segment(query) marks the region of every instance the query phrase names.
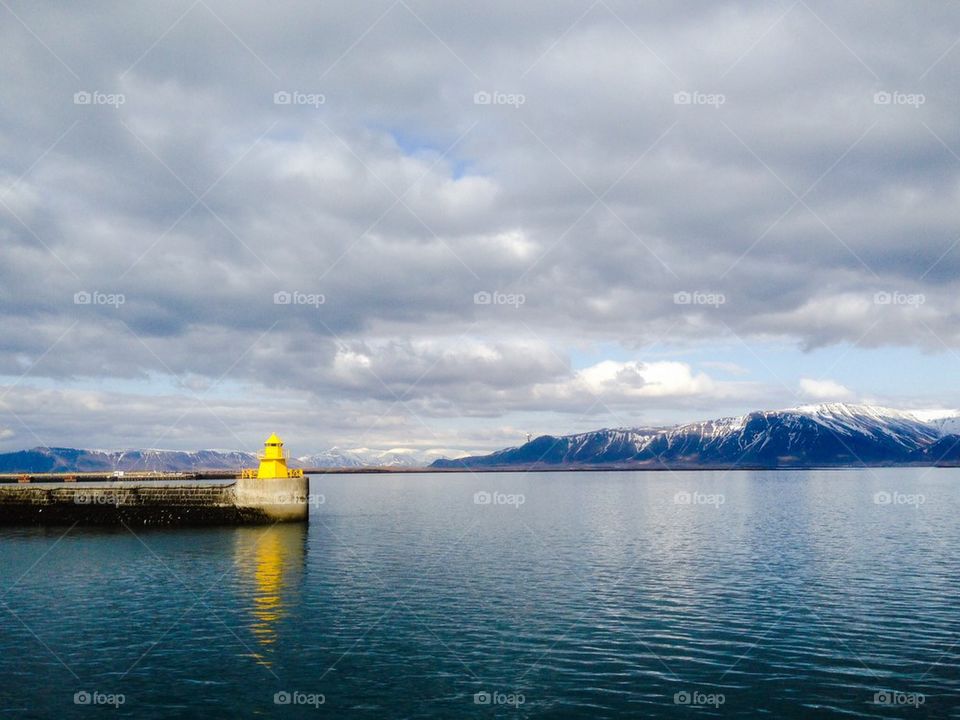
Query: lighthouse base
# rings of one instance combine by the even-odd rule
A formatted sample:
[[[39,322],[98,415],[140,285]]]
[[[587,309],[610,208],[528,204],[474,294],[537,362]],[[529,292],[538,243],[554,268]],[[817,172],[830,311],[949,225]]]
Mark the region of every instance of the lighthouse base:
[[[309,478],[304,477],[296,478],[273,478],[269,479],[251,478],[238,479],[233,487],[236,507],[240,513],[248,517],[248,521],[273,522],[284,522],[307,521],[309,513],[308,499],[309,491]]]

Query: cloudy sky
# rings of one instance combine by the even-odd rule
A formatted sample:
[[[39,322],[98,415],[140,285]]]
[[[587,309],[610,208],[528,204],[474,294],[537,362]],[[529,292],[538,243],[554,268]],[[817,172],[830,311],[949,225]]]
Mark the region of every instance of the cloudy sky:
[[[257,3],[216,0],[74,4],[0,0],[0,451],[43,445],[98,447],[253,448],[275,429],[295,453],[338,447],[407,448],[439,455],[485,450],[520,443],[526,434],[672,422],[824,400],[866,401],[907,408],[958,408],[960,223],[960,16],[956,3],[867,1],[512,0],[465,3],[431,0]]]

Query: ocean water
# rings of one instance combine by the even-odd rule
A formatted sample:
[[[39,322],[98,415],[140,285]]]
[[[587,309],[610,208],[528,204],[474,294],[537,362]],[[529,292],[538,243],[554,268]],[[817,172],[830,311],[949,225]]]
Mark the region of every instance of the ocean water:
[[[945,468],[797,472],[613,472],[323,476],[314,478],[310,525],[198,529],[0,528],[0,714],[4,717],[310,717],[359,718],[960,717],[960,471]]]

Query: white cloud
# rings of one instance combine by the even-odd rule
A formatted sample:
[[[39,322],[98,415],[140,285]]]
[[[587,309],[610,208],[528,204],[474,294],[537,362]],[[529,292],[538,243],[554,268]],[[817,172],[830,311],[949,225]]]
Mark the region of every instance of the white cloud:
[[[932,409],[910,409],[909,412],[920,420],[927,422],[949,418],[954,418],[960,416],[960,410],[954,409],[930,408]]]
[[[717,370],[730,375],[741,376],[749,375],[749,370],[737,363],[721,361],[704,361],[700,363],[703,367]]]
[[[719,386],[705,373],[695,373],[687,363],[669,361],[643,362],[638,361],[620,362],[607,360],[578,371],[575,382],[583,383],[592,393],[606,395],[615,393],[625,397],[678,397],[694,395],[711,395],[717,392]]]
[[[509,426],[562,428],[590,409],[596,395],[617,411],[654,407],[699,416],[778,405],[785,391],[746,382],[734,365],[681,363],[657,342],[708,351],[734,333],[750,348],[772,339],[789,347],[789,367],[804,365],[800,347],[960,347],[960,252],[950,251],[956,237],[957,163],[934,135],[956,148],[957,75],[946,60],[923,81],[930,102],[918,109],[875,106],[874,80],[830,33],[843,37],[870,64],[881,63],[886,86],[909,90],[934,49],[953,43],[951,7],[885,8],[884,23],[863,23],[866,0],[785,14],[766,2],[678,0],[619,4],[616,13],[590,11],[572,27],[558,17],[557,2],[493,0],[468,24],[444,2],[420,2],[415,19],[401,3],[385,14],[352,11],[345,3],[224,4],[217,14],[236,37],[200,6],[159,41],[156,30],[177,19],[160,4],[129,0],[103,20],[71,4],[24,3],[22,21],[83,75],[88,90],[122,91],[127,101],[118,109],[72,104],[77,83],[21,23],[0,23],[0,43],[14,60],[0,66],[0,142],[5,170],[0,170],[0,375],[107,387],[119,378],[178,388],[183,402],[227,373],[219,386],[278,386],[336,409],[341,444],[453,447],[467,435],[496,443],[468,418]],[[70,410],[122,429],[124,406],[74,396]],[[566,355],[579,343],[618,347],[578,373]],[[321,308],[273,305],[271,295],[281,289],[325,294]],[[124,293],[122,309],[73,305],[78,290]],[[472,93],[482,89],[524,93],[522,107],[475,105]],[[725,92],[723,108],[675,105],[675,91]],[[223,446],[224,425],[209,417],[181,441]],[[273,104],[278,89],[325,94],[319,108]],[[921,407],[960,402],[927,373]],[[523,307],[475,305],[480,290],[523,294]],[[722,306],[674,303],[676,291],[724,294]],[[444,417],[440,440],[397,416]],[[808,397],[848,397],[849,389],[806,380]],[[923,304],[876,303],[876,293],[923,293]],[[57,443],[60,417],[37,414],[37,433]],[[95,428],[76,423],[68,437],[102,445]],[[795,199],[770,173],[797,192],[815,186],[799,208],[784,214]],[[381,436],[356,439],[350,432],[375,420]],[[643,28],[653,52],[639,52],[631,28]],[[870,387],[877,396],[897,395],[893,387]],[[517,414],[555,414],[539,423]]]
[[[844,386],[832,380],[826,379],[821,380],[806,378],[800,379],[800,388],[802,393],[811,399],[827,401],[836,401],[849,400],[854,397],[854,393]]]

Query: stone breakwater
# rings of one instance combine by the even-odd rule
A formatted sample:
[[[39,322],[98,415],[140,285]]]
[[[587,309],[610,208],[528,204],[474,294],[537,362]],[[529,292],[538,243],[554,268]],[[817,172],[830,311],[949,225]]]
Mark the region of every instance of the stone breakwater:
[[[0,524],[71,524],[151,526],[255,524],[303,521],[308,519],[309,479],[303,478],[268,479],[245,478],[221,484],[199,482],[176,484],[143,483],[67,484],[30,483],[6,486],[0,485]]]

